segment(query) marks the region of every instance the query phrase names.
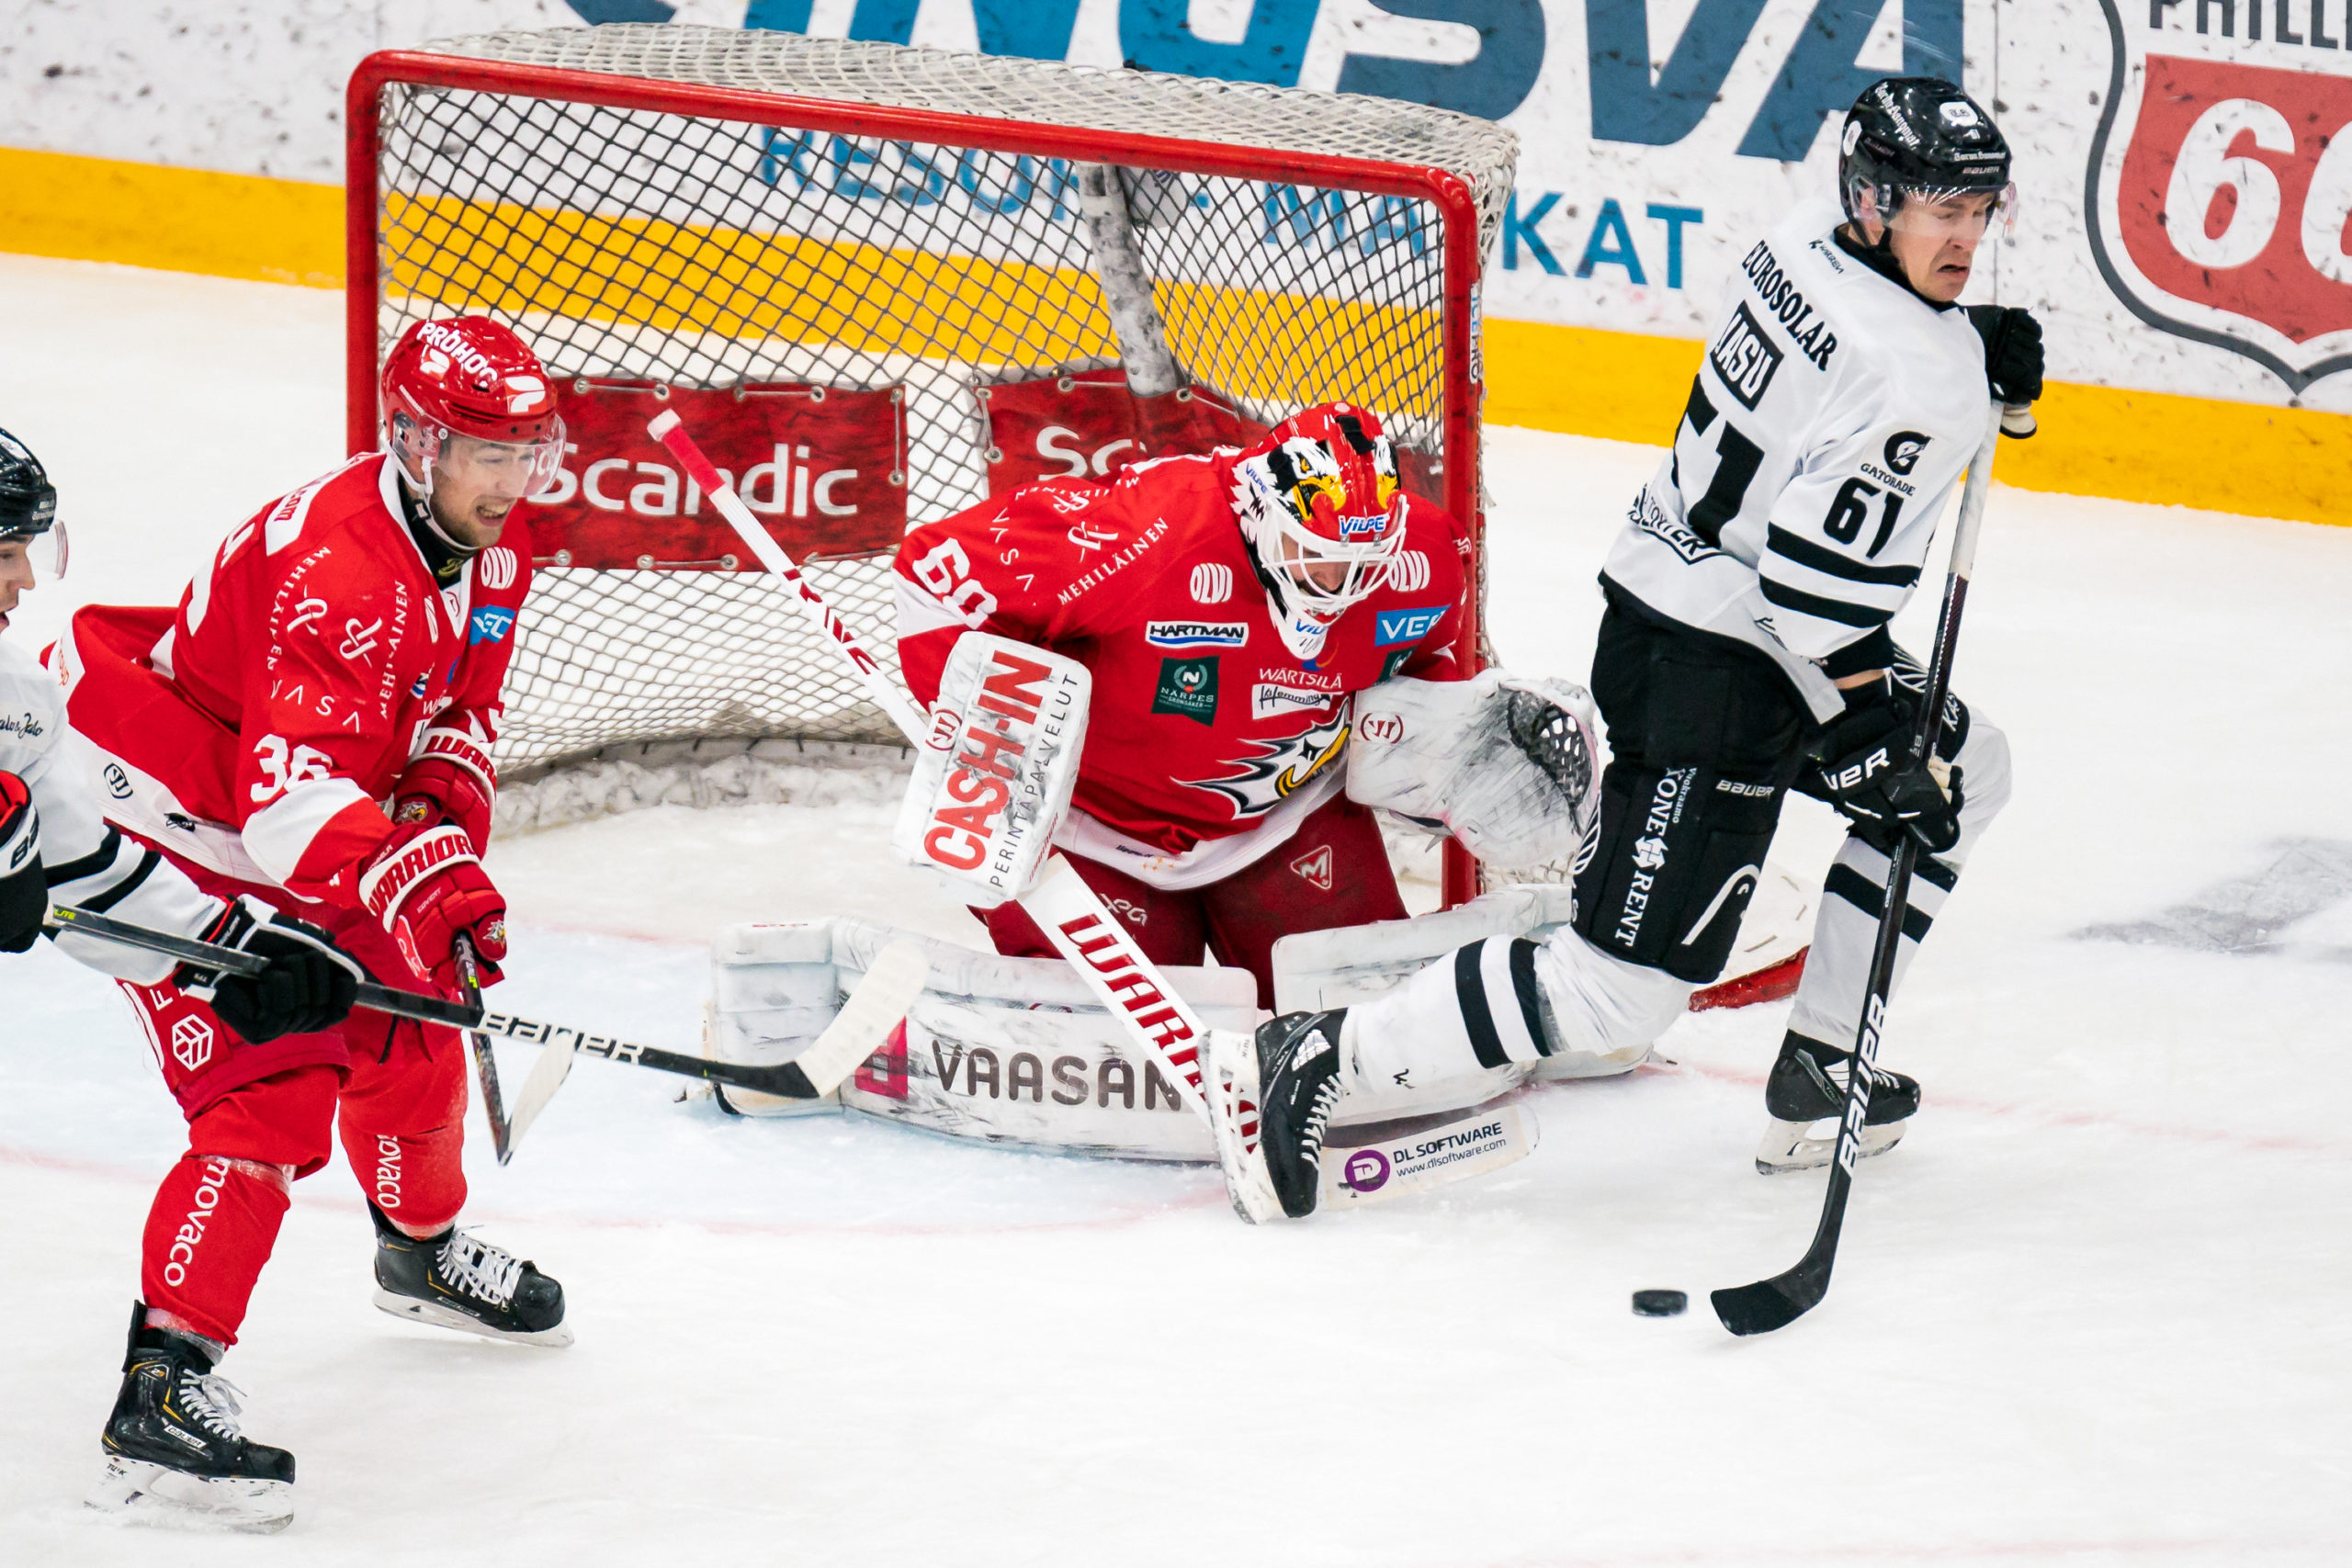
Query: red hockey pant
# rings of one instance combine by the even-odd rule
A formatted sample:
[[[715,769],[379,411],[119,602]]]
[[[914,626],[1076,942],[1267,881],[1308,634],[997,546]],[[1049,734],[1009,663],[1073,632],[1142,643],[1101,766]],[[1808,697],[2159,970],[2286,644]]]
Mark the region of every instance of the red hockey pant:
[[[146,1226],[142,1263],[142,1298],[200,1335],[232,1345],[288,1204],[288,1181],[325,1165],[338,1120],[345,1154],[365,1194],[404,1229],[430,1233],[453,1223],[467,1195],[460,1154],[467,1090],[463,1051],[454,1031],[401,1026],[386,1033],[376,1015],[356,1014],[346,1029],[379,1036],[374,1051],[353,1040],[348,1069],[314,1063],[241,1085],[209,1100],[189,1118],[189,1148],[160,1187]],[[203,1006],[165,987],[124,987],[144,1004],[160,993],[176,997],[181,1009]],[[162,1037],[169,1039],[169,1022],[153,1018]]]
[[[1198,965],[1212,953],[1222,964],[1249,969],[1257,983],[1260,1007],[1272,1009],[1272,947],[1283,935],[1407,917],[1374,812],[1340,795],[1310,814],[1290,840],[1239,872],[1207,886],[1177,893],[1156,889],[1113,867],[1071,854],[1069,862],[1114,915],[1125,920],[1148,957],[1160,965]],[[1019,905],[1009,903],[981,913],[999,953],[1012,956],[1056,956],[1056,949]]]

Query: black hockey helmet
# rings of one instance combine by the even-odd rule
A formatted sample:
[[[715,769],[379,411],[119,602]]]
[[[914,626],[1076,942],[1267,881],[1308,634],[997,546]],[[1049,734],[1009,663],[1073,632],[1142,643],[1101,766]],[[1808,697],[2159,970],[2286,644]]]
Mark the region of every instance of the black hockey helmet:
[[[1848,220],[1862,222],[1867,200],[1870,218],[1890,225],[1907,202],[1933,202],[1963,193],[1988,192],[2006,202],[2010,189],[2011,150],[1989,115],[1957,85],[1936,77],[1895,77],[1880,80],[1863,92],[1848,114],[1840,141],[1839,189]]]
[[[56,493],[40,460],[20,440],[0,428],[0,542],[45,540],[49,547],[48,574],[53,578],[63,575],[66,549],[64,532],[56,520]]]

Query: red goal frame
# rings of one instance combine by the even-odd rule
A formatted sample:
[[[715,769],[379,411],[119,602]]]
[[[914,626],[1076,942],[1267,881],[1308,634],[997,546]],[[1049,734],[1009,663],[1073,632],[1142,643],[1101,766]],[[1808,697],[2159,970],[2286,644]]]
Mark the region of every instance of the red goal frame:
[[[1466,527],[1474,554],[1473,581],[1453,651],[1465,672],[1481,669],[1484,516],[1479,505],[1479,216],[1474,189],[1460,175],[1432,166],[1232,146],[1203,141],[752,91],[408,51],[368,54],[353,72],[346,91],[346,442],[353,455],[378,448],[380,103],[387,88],[398,85],[473,90],[767,126],[958,145],[992,152],[1146,167],[1239,180],[1270,179],[1429,201],[1442,222],[1441,415],[1443,505]],[[1478,893],[1477,862],[1453,840],[1445,843],[1442,899],[1449,908]]]

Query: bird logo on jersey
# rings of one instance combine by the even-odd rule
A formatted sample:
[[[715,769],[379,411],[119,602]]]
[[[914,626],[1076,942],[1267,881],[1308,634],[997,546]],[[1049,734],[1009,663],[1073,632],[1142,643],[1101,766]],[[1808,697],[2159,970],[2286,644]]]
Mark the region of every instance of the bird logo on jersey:
[[[1348,704],[1342,700],[1335,716],[1290,738],[1264,742],[1245,742],[1262,754],[1237,763],[1243,771],[1236,777],[1216,780],[1186,781],[1189,785],[1222,795],[1233,804],[1236,819],[1245,820],[1261,816],[1303,787],[1341,755],[1349,739]]]

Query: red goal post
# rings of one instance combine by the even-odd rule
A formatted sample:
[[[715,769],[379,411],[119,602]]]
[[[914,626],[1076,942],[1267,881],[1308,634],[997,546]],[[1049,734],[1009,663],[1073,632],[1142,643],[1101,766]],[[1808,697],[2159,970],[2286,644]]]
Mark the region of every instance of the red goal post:
[[[1142,449],[1188,419],[1194,436],[1261,426],[1306,403],[1342,396],[1380,412],[1401,434],[1408,477],[1480,536],[1478,284],[1515,165],[1516,138],[1470,117],[1385,100],[673,24],[489,35],[367,57],[347,89],[348,443],[355,453],[377,446],[377,367],[397,333],[420,316],[475,310],[514,326],[550,367],[584,446],[534,533],[541,576],[520,630],[502,763],[519,773],[636,743],[723,738],[881,739],[886,731],[755,570],[697,532],[718,518],[616,443],[660,402],[688,396],[744,423],[745,486],[767,469],[771,526],[846,612],[888,636],[887,533],[957,510],[1024,472],[995,440],[1024,397],[1119,409]],[[1483,552],[1456,652],[1480,664]],[[1446,901],[1476,894],[1476,866],[1449,847]],[[865,456],[829,460],[826,442],[854,440]]]

